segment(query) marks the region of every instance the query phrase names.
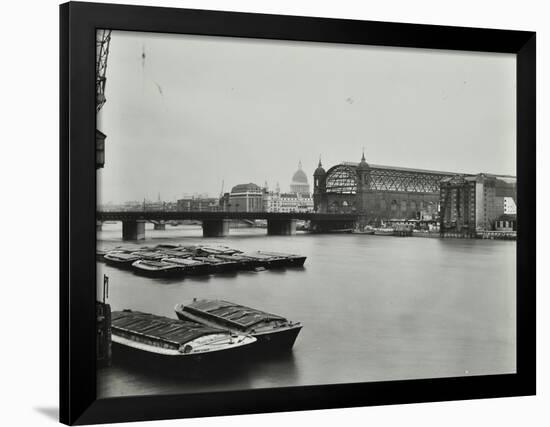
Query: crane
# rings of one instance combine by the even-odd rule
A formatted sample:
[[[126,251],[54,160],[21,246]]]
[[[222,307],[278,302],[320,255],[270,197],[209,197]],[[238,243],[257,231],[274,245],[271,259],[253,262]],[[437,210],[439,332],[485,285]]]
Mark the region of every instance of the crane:
[[[96,115],[106,102],[105,93],[107,62],[111,37],[111,30],[100,29],[96,33]],[[105,141],[106,135],[97,129],[96,130],[96,169],[103,168],[105,159]]]
[[[96,37],[96,112],[99,112],[106,101],[105,94],[106,74],[108,54],[109,54],[109,48],[111,36],[111,30],[97,30]]]

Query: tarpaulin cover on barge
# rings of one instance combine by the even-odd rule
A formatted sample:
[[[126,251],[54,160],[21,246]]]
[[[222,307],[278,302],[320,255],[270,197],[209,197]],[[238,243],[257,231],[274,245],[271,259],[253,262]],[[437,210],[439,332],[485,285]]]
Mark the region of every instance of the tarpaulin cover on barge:
[[[224,330],[210,327],[195,322],[178,320],[146,313],[135,311],[116,311],[112,313],[111,321],[112,323],[112,330],[114,334],[120,333],[124,335],[134,335],[142,338],[145,340],[157,341],[167,346],[177,348],[183,344],[205,335],[214,334],[224,334],[229,335],[229,332]]]
[[[216,320],[221,324],[225,324],[240,330],[245,331],[258,323],[272,321],[278,321],[287,322],[286,318],[255,309],[222,300],[197,300],[186,306],[183,309],[192,313]]]

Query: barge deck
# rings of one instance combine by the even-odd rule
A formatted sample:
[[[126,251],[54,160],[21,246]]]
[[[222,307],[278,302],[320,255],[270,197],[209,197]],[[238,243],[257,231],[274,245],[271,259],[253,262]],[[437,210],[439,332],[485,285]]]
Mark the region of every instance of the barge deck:
[[[135,354],[168,360],[192,360],[196,361],[210,358],[216,355],[226,356],[242,350],[257,341],[249,335],[208,326],[196,322],[179,320],[137,311],[124,310],[113,312],[111,316],[111,327],[113,347],[113,351],[125,354]]]
[[[175,310],[179,319],[198,322],[206,326],[227,329],[235,333],[250,334],[259,341],[255,347],[272,350],[288,350],[293,346],[302,326],[300,322],[293,322],[281,316],[226,301],[206,299],[198,300],[194,299],[192,303],[187,305],[181,304],[176,305]]]

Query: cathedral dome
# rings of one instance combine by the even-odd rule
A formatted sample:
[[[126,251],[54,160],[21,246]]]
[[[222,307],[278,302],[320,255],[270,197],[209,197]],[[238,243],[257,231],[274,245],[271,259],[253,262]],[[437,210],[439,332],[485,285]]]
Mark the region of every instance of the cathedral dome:
[[[306,175],[304,171],[300,168],[294,174],[292,178],[292,183],[299,184],[308,184],[308,180]]]
[[[302,194],[310,194],[310,189],[307,176],[302,169],[302,165],[299,161],[298,169],[293,175],[290,187],[291,193]]]

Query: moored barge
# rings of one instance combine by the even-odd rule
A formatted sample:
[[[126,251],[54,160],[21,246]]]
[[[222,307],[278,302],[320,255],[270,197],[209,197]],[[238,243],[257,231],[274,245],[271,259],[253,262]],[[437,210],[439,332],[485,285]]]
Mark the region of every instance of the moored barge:
[[[167,257],[169,258],[163,258],[162,262],[170,263],[176,265],[180,267],[180,272],[191,275],[200,275],[209,274],[213,272],[213,270],[210,265],[201,261],[189,258]]]
[[[103,256],[103,260],[104,260],[106,264],[122,268],[130,268],[133,263],[140,259],[138,255],[121,251],[109,251]]]
[[[385,227],[383,228],[375,228],[374,231],[374,235],[393,236],[394,234],[394,229],[392,228]]]
[[[111,324],[113,351],[123,354],[131,354],[170,361],[194,361],[211,359],[219,356],[225,357],[241,352],[257,341],[252,336],[244,334],[207,326],[195,322],[178,320],[132,310],[114,311],[111,316]]]
[[[159,261],[161,261],[159,260],[166,256],[161,252],[146,249],[144,250],[143,250],[132,252],[132,255],[136,255],[139,259],[148,260]]]
[[[228,261],[217,258],[213,256],[199,256],[192,258],[205,263],[210,265],[214,273],[220,273],[229,272],[237,270],[239,266],[237,262],[233,261]]]
[[[259,267],[264,267],[264,263],[260,261],[241,255],[243,254],[238,254],[226,255],[220,254],[214,256],[217,258],[228,262],[232,262],[236,263],[239,269],[248,270],[252,270]]]
[[[282,258],[284,259],[284,266],[301,267],[303,266],[307,257],[305,256],[294,254],[289,254],[276,252],[264,251],[258,251],[259,254]]]
[[[302,267],[307,256],[267,251],[256,251],[244,252],[224,246],[202,246],[198,245],[190,246],[167,244],[160,244],[153,247],[129,248],[130,249],[118,248],[111,250],[96,250],[96,260],[104,261],[112,266],[127,268],[131,267],[134,271],[154,277],[156,276],[163,277],[167,275],[206,275],[215,273],[242,270],[253,270],[257,271],[267,269],[289,267]]]
[[[241,251],[226,246],[220,245],[198,245],[192,248],[199,255],[230,255],[242,252]]]
[[[283,317],[227,301],[206,299],[199,300],[195,299],[188,305],[179,304],[174,308],[179,319],[198,322],[206,326],[227,329],[233,333],[249,334],[258,340],[255,346],[259,349],[274,351],[291,349],[302,327],[301,323],[290,321]]]
[[[182,267],[178,265],[171,263],[162,261],[143,259],[139,259],[131,264],[133,270],[138,274],[154,277],[166,277],[178,275],[182,273]]]
[[[243,256],[255,261],[262,267],[269,268],[278,268],[283,267],[287,265],[287,258],[282,256],[271,254],[263,253],[257,252],[249,252],[240,254],[238,255]]]

